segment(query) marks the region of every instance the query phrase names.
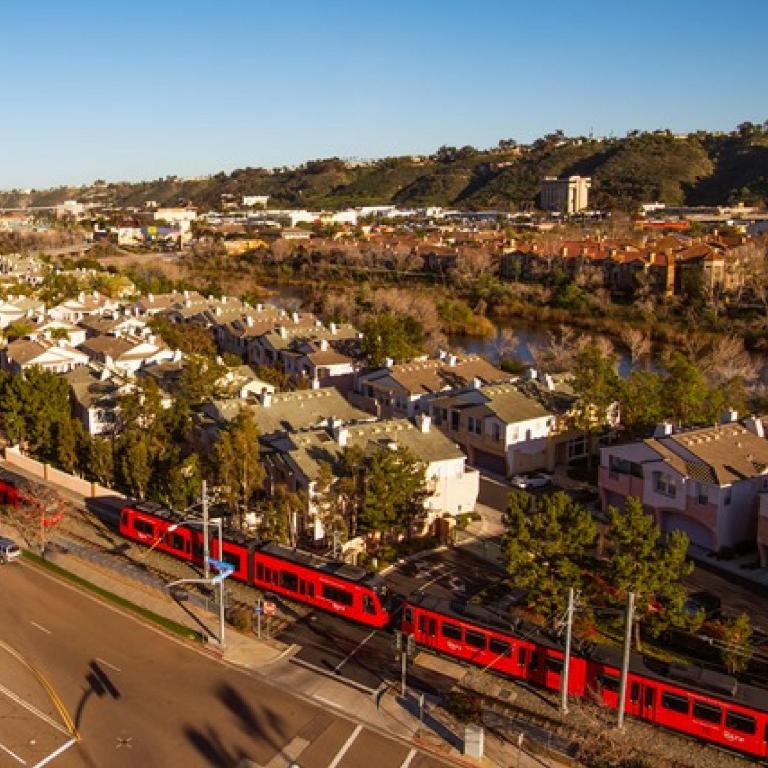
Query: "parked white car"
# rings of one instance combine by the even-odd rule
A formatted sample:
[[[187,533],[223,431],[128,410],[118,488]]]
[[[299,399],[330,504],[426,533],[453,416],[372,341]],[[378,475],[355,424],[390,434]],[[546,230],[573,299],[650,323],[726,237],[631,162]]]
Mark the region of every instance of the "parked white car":
[[[545,488],[551,483],[552,477],[545,473],[537,473],[529,475],[517,475],[512,478],[512,485],[523,490],[531,490]]]
[[[0,564],[4,564],[20,558],[22,553],[20,547],[12,540],[8,538],[0,537]]]

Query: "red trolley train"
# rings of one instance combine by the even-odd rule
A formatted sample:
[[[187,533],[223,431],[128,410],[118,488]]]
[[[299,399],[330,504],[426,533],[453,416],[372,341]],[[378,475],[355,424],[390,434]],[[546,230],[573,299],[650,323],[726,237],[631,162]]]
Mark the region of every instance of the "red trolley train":
[[[625,711],[634,717],[760,758],[768,757],[768,692],[738,682],[735,678],[713,671],[673,664],[656,664],[633,654],[627,681]],[[427,594],[408,599],[403,609],[402,630],[415,636],[417,643],[436,652],[455,657],[509,676],[555,690],[560,689],[564,655],[562,649],[535,627],[524,622],[511,622],[484,608],[441,600]],[[568,684],[569,693],[576,697],[588,697],[609,708],[618,708],[620,664],[613,650],[589,644],[571,656]]]

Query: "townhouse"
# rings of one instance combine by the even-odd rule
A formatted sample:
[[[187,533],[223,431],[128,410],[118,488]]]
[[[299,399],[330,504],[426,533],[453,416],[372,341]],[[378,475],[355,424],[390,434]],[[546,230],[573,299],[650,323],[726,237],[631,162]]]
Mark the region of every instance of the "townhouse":
[[[101,335],[88,338],[78,348],[90,360],[109,368],[117,369],[128,375],[135,374],[141,367],[166,360],[174,360],[175,353],[152,335],[139,339],[106,335]]]
[[[102,315],[117,311],[119,306],[117,301],[96,291],[89,293],[81,292],[77,297],[65,300],[48,310],[48,316],[52,319],[78,324],[86,317],[94,315]]]
[[[437,358],[430,359],[424,358],[403,364],[392,364],[383,368],[361,374],[357,378],[354,388],[354,400],[363,407],[380,416],[412,417],[418,413],[428,413],[429,401],[442,394],[467,388],[512,381],[518,377],[494,366],[482,357],[471,355],[462,357],[442,351]]]
[[[92,436],[109,434],[114,430],[117,420],[120,398],[132,391],[135,386],[128,377],[112,370],[87,365],[78,367],[62,376],[69,386],[73,415],[80,420],[85,431]]]
[[[670,425],[660,425],[654,438],[632,443],[602,448],[599,472],[599,492],[603,510],[612,506],[622,510],[629,496],[638,498],[663,531],[683,530],[693,544],[714,552],[754,545],[758,531],[758,507],[760,493],[768,491],[768,445],[761,420],[749,418],[743,424],[733,421],[711,427],[674,433]]]
[[[5,371],[16,374],[33,367],[56,373],[65,373],[77,367],[88,363],[89,357],[79,350],[68,346],[63,340],[56,343],[44,341],[21,339],[10,343],[6,348],[0,350],[0,368]]]
[[[45,315],[45,304],[36,298],[19,295],[18,296],[10,295],[4,299],[0,299],[0,329],[8,328],[8,326],[18,322],[25,322],[36,323],[40,322]]]
[[[422,533],[447,515],[452,516],[474,510],[479,490],[479,472],[466,467],[466,457],[452,441],[432,427],[430,416],[420,416],[417,426],[404,418],[347,425],[337,422],[330,423],[323,428],[273,437],[266,440],[268,451],[264,457],[270,483],[284,483],[291,491],[307,491],[309,501],[306,513],[298,524],[299,532],[316,541],[325,539],[325,532],[313,500],[317,495],[317,483],[323,461],[334,465],[339,462],[346,446],[355,446],[368,455],[380,450],[398,450],[405,447],[425,465],[425,481],[431,495],[425,500],[423,517],[415,523]]]
[[[435,426],[456,442],[468,457],[469,464],[485,472],[501,476],[507,476],[540,470],[552,471],[556,467],[586,456],[590,447],[585,432],[572,428],[569,416],[575,398],[565,378],[546,375],[543,384],[533,380],[522,382],[478,387],[430,400],[429,407]]]

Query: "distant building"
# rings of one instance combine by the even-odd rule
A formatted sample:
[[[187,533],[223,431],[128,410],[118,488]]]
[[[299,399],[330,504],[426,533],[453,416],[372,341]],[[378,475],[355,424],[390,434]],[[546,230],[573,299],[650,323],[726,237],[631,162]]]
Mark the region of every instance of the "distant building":
[[[247,208],[257,207],[266,208],[268,203],[269,197],[268,195],[250,195],[242,197],[242,205]]]
[[[588,192],[591,186],[591,177],[571,176],[566,178],[548,177],[543,180],[541,188],[541,209],[570,215],[588,208]]]

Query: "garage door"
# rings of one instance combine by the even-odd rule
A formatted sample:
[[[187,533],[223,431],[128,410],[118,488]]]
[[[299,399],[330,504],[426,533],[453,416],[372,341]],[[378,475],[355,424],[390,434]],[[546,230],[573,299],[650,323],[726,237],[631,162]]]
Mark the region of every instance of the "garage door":
[[[474,454],[474,465],[479,469],[488,471],[498,475],[506,476],[506,462],[504,457],[486,452],[481,450],[475,449]]]
[[[672,513],[664,513],[662,519],[662,531],[669,533],[678,530],[683,531],[688,537],[691,543],[695,544],[709,550],[714,550],[714,540],[712,532],[706,527],[689,517]]]

